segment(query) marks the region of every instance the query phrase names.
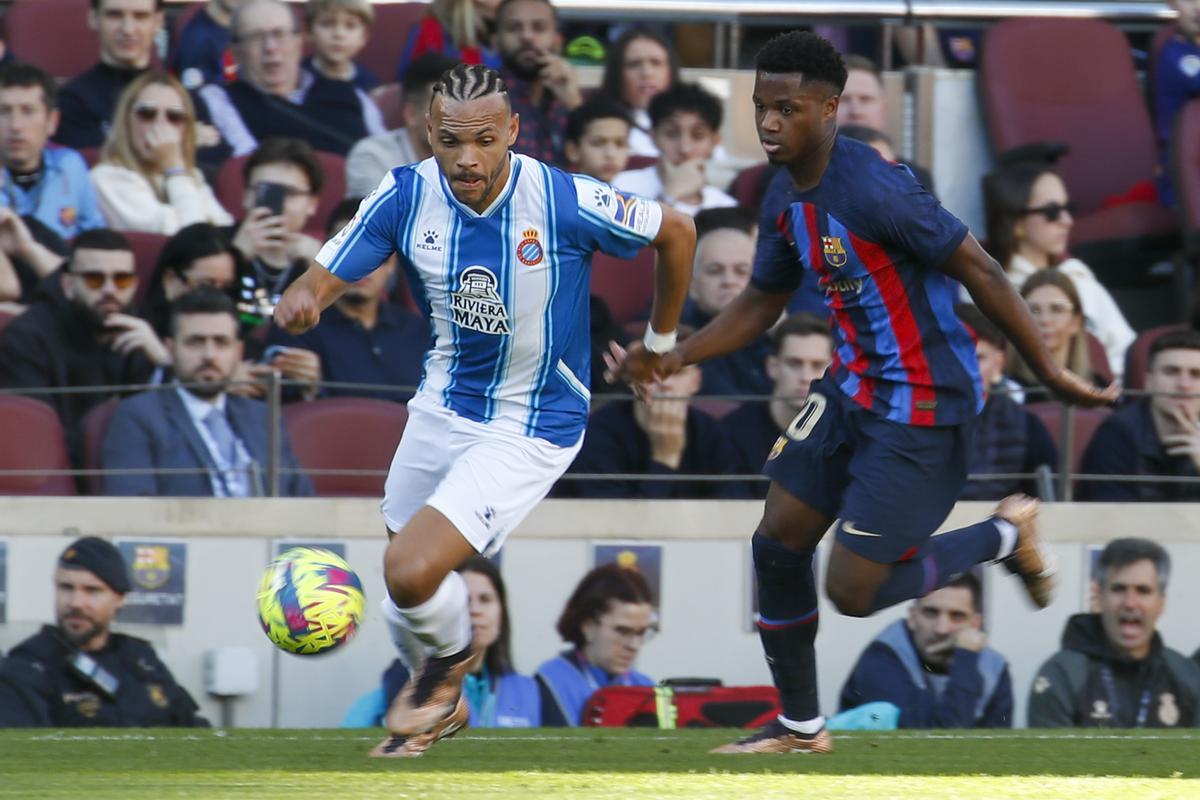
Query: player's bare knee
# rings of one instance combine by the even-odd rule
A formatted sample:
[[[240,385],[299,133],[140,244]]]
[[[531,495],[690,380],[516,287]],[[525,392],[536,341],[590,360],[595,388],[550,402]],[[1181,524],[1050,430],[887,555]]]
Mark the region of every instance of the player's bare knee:
[[[433,574],[432,565],[418,553],[404,552],[398,548],[389,548],[385,558],[385,578],[389,593],[396,604],[402,608],[410,608],[426,601],[435,593],[441,579]]]

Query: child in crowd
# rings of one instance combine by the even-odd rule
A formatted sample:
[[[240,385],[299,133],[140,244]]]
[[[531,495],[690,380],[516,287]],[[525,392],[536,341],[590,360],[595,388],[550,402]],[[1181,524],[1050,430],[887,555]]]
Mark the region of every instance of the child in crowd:
[[[597,96],[571,111],[567,117],[564,150],[572,171],[587,175],[609,184],[620,172],[624,171],[629,157],[629,142],[631,123],[628,114],[621,105],[603,96]]]
[[[369,91],[380,84],[377,77],[353,60],[365,47],[374,19],[374,13],[369,0],[308,0],[305,10],[306,24],[314,51],[304,65],[311,71],[330,80],[350,81],[360,90]]]

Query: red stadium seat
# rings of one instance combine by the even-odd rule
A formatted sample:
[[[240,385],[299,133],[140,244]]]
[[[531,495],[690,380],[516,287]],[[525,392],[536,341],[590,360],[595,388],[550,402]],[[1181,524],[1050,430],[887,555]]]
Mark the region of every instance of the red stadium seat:
[[[89,0],[15,0],[4,15],[5,40],[15,58],[37,65],[60,79],[72,78],[93,66],[99,60],[99,43],[96,34],[88,25]]]
[[[85,161],[89,168],[93,167],[100,161],[100,152],[101,148],[97,147],[90,147],[86,148],[80,148],[78,151]]]
[[[371,90],[370,95],[382,114],[385,124],[389,130],[394,130],[403,126],[403,89],[399,83],[386,83]]]
[[[1145,379],[1148,366],[1150,349],[1154,342],[1163,335],[1170,332],[1187,329],[1187,325],[1165,325],[1149,329],[1140,333],[1126,351],[1123,384],[1126,389],[1145,389]]]
[[[1173,179],[1179,204],[1183,230],[1189,247],[1193,253],[1200,252],[1200,99],[1193,99],[1184,106],[1176,119],[1172,141],[1173,151],[1171,155]]]
[[[1071,459],[1072,469],[1075,473],[1080,470],[1084,452],[1095,431],[1112,411],[1106,408],[1089,408],[1073,407],[1072,412],[1072,448]],[[1036,416],[1046,427],[1059,451],[1062,452],[1063,424],[1063,414],[1066,407],[1054,401],[1027,403],[1025,408]]]
[[[630,155],[625,169],[630,170],[641,169],[647,167],[657,165],[659,157],[642,155]]]
[[[759,208],[765,195],[770,165],[766,163],[749,167],[737,173],[730,187],[730,193],[738,202],[743,207],[755,209]]]
[[[395,79],[400,56],[407,41],[410,29],[429,9],[428,3],[420,2],[406,2],[408,3],[374,4],[375,20],[367,43],[356,60],[365,68],[373,73],[381,82],[386,83]]]
[[[16,318],[20,314],[6,311],[0,311],[0,335],[2,335],[5,328],[12,320]]]
[[[0,473],[10,470],[66,470],[71,468],[65,435],[58,416],[52,407],[36,399],[13,395],[0,395]],[[75,479],[68,475],[0,474],[0,495],[76,495]]]
[[[1080,210],[1070,237],[1072,245],[1105,240],[1174,236],[1178,230],[1175,214],[1153,202],[1135,201],[1104,208],[1106,199],[1126,196],[1137,187],[1149,186],[1155,177],[1157,158],[1155,137],[1124,34],[1109,23],[1094,19],[1019,18],[1004,21],[989,29],[984,40],[980,71],[980,82],[993,148],[998,153],[1020,145],[1055,140],[1069,144],[1071,150],[1056,165]]]
[[[286,405],[283,410],[283,418],[296,456],[301,466],[307,471],[317,494],[321,496],[383,496],[384,475],[351,475],[319,474],[323,470],[387,470],[407,420],[407,410],[403,404],[368,398],[329,398]]]
[[[169,237],[159,234],[143,232],[126,231],[122,233],[129,241],[135,255],[135,269],[138,276],[138,284],[134,299],[135,303],[142,303],[154,272],[160,254]]]
[[[607,304],[613,316],[614,321],[620,324],[639,319],[646,319],[653,293],[655,260],[655,251],[647,246],[639,251],[632,260],[618,259],[598,251],[592,259],[591,292],[601,297]]]
[[[86,470],[99,470],[102,466],[102,453],[103,443],[112,417],[119,402],[119,398],[112,398],[90,409],[81,420],[80,427],[82,434],[82,468]],[[84,476],[84,483],[88,494],[98,496],[103,494],[103,476],[95,473]]]
[[[345,169],[345,158],[337,154],[315,151],[324,172],[324,185],[318,199],[318,207],[304,232],[322,241],[325,237],[328,216],[345,197],[346,192]],[[216,197],[231,215],[240,220],[245,214],[243,204],[245,187],[243,177],[244,166],[249,157],[241,156],[226,160],[218,170],[213,187]]]
[[[1112,383],[1115,378],[1108,360],[1107,352],[1100,340],[1091,333],[1087,333],[1087,341],[1089,361],[1093,372],[1106,384]]]
[[[719,420],[740,407],[740,403],[736,401],[701,397],[690,401],[689,406],[708,415],[713,418]]]

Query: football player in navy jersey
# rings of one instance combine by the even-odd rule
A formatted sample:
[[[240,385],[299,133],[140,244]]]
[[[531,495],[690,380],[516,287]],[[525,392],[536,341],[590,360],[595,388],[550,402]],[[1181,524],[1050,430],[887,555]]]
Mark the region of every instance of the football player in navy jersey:
[[[835,355],[824,377],[813,383],[808,401],[773,447],[763,472],[771,479],[764,514],[752,540],[758,588],[760,636],[784,712],[760,731],[714,752],[829,752],[833,747],[818,706],[814,646],[818,613],[812,559],[815,547],[832,526],[836,531],[826,575],[826,592],[840,612],[859,617],[932,591],[979,562],[1000,561],[1019,577],[1036,607],[1050,603],[1055,575],[1035,532],[1037,501],[1017,494],[1002,501],[991,519],[934,537],[966,481],[973,422],[984,401],[971,337],[952,310],[960,282],[987,316],[997,323],[1046,385],[1065,401],[1090,406],[1115,402],[1116,389],[1099,390],[1056,365],[1041,343],[1034,321],[1002,271],[960,222],[917,182],[906,166],[885,160],[868,145],[837,135],[836,115],[847,72],[833,45],[815,34],[795,32],[774,37],[757,56],[753,98],[757,130],[768,160],[787,169],[793,185],[784,209],[764,210],[751,284],[712,321],[660,360],[636,344],[607,358],[610,375],[640,383],[743,347],[776,323],[807,269],[814,275],[831,315]]]
[[[656,290],[644,343],[649,352],[663,354],[672,349],[691,271],[696,234],[691,219],[661,204],[622,193],[587,176],[568,174],[511,150],[520,128],[501,77],[490,68],[460,64],[445,72],[433,88],[427,130],[434,157],[391,170],[343,230],[326,243],[307,272],[286,291],[275,311],[276,324],[294,334],[306,331],[347,288],[397,252],[414,295],[431,321],[433,340],[385,486],[382,512],[391,536],[384,563],[388,594],[382,609],[414,677],[391,705],[386,720],[391,734],[371,754],[377,756],[416,756],[466,723],[469,711],[461,687],[474,662],[465,583],[454,569],[471,555],[496,553],[513,527],[541,500],[578,454],[588,413],[590,365],[589,308],[590,259],[597,250],[626,259],[648,244],[658,251]]]

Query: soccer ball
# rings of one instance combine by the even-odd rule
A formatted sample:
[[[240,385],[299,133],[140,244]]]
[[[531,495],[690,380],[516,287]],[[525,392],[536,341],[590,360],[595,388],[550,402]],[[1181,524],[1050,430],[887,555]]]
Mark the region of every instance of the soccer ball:
[[[259,620],[268,638],[282,650],[298,655],[314,655],[330,651],[348,642],[357,631],[364,613],[365,596],[360,579],[347,562],[331,551],[315,547],[295,547],[285,552],[269,565],[261,581],[257,595]]]

